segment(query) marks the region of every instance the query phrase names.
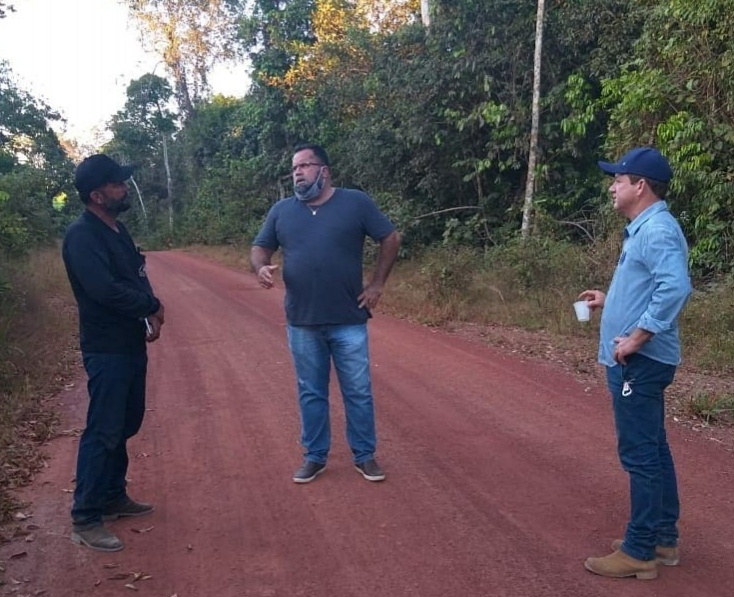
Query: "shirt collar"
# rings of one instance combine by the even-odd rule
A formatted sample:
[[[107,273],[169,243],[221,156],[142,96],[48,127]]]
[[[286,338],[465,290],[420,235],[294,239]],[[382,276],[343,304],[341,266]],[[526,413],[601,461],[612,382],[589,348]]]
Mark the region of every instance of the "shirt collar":
[[[668,210],[667,202],[664,200],[659,200],[647,208],[642,212],[627,225],[625,229],[625,236],[628,237],[635,235],[646,221],[650,219],[654,215],[660,212]]]

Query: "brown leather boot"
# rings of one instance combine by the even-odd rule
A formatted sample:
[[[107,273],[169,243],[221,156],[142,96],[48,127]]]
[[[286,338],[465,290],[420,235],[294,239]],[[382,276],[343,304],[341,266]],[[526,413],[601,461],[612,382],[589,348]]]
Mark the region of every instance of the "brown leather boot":
[[[667,566],[677,566],[680,561],[679,548],[676,546],[671,547],[661,546],[657,546],[655,550],[655,558],[658,563]],[[612,542],[611,549],[615,551],[620,550],[623,540],[617,539]]]
[[[586,560],[584,564],[586,569],[596,574],[607,577],[616,578],[630,577],[634,576],[638,579],[643,580],[651,580],[657,578],[658,574],[657,569],[657,565],[655,560],[646,561],[635,559],[621,551],[616,551],[611,554],[603,557],[591,557]]]

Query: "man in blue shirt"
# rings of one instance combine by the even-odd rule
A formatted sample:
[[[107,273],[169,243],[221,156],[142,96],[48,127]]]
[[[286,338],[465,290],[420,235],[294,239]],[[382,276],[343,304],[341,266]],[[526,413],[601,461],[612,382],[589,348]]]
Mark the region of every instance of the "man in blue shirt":
[[[600,169],[615,177],[609,189],[616,209],[630,221],[625,229],[623,247],[608,293],[587,289],[578,297],[586,300],[591,309],[603,308],[598,361],[607,367],[607,383],[612,396],[620,462],[630,478],[630,519],[623,539],[613,541],[611,555],[586,559],[584,567],[597,574],[610,577],[636,576],[639,580],[657,578],[657,563],[673,566],[678,564],[678,534],[679,502],[675,469],[665,432],[664,390],[672,381],[681,357],[677,320],[692,290],[688,272],[688,248],[683,232],[663,199],[673,174],[666,158],[653,148],[643,147],[631,150],[616,163],[599,162]]]
[[[130,208],[127,180],[134,170],[129,166],[122,166],[103,153],[85,158],[76,168],[74,184],[86,209],[66,231],[62,253],[69,280],[78,305],[82,358],[88,377],[89,402],[86,425],[79,444],[72,515],[73,526],[72,541],[95,550],[111,552],[123,549],[123,542],[103,525],[103,521],[124,517],[145,515],[153,511],[153,505],[133,501],[126,492],[126,474],[128,467],[127,440],[138,432],[144,418],[147,363],[146,343],[158,339],[164,319],[164,309],[159,299],[155,297],[146,273],[145,258],[136,247],[125,226],[117,220],[118,215]]]
[[[294,196],[281,200],[272,207],[252,247],[251,262],[259,283],[263,288],[273,288],[273,272],[279,266],[270,264],[272,256],[278,248],[283,248],[283,279],[286,289],[285,304],[289,345],[296,371],[301,419],[301,440],[304,450],[304,461],[293,477],[295,483],[309,483],[324,471],[330,447],[329,392],[330,366],[334,363],[345,407],[348,441],[356,469],[368,481],[382,481],[386,477],[375,459],[376,437],[366,322],[380,298],[386,281],[398,254],[400,235],[370,197],[361,191],[333,187],[328,156],[322,146],[312,144],[296,147],[292,161]],[[363,285],[363,246],[367,235],[380,244],[377,263],[370,282]]]

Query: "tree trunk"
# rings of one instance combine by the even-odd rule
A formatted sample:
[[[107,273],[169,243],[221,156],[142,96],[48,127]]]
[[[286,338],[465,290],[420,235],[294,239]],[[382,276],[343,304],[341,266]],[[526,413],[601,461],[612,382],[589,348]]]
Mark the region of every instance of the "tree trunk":
[[[521,228],[521,236],[526,239],[530,234],[533,213],[536,170],[538,147],[538,138],[540,111],[541,60],[542,54],[545,0],[537,0],[536,31],[534,62],[534,73],[531,128],[526,185]]]
[[[177,102],[186,122],[193,116],[195,109],[192,101],[188,83],[183,66],[178,65],[173,69],[175,82]]]
[[[146,234],[148,230],[147,213],[139,187],[136,182],[132,175],[130,179],[137,193],[139,201],[142,211],[144,219],[144,223]]]
[[[422,22],[425,27],[428,28],[430,27],[430,0],[421,0],[421,12]]]
[[[161,137],[163,146],[163,151],[164,163],[166,174],[167,193],[169,212],[169,231],[173,233],[173,189],[167,144],[165,133],[161,133]]]

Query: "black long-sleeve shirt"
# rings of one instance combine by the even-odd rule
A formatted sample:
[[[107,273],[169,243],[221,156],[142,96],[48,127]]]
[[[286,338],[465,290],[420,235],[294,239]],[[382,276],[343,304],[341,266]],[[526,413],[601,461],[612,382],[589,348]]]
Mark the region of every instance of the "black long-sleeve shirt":
[[[63,244],[62,254],[71,286],[78,304],[80,328],[80,344],[83,352],[117,353],[124,354],[146,351],[144,317],[156,312],[160,306],[160,302],[154,295],[145,270],[145,258],[136,247],[128,231],[121,222],[117,222],[118,232],[109,227],[99,218],[86,209],[67,229]]]

